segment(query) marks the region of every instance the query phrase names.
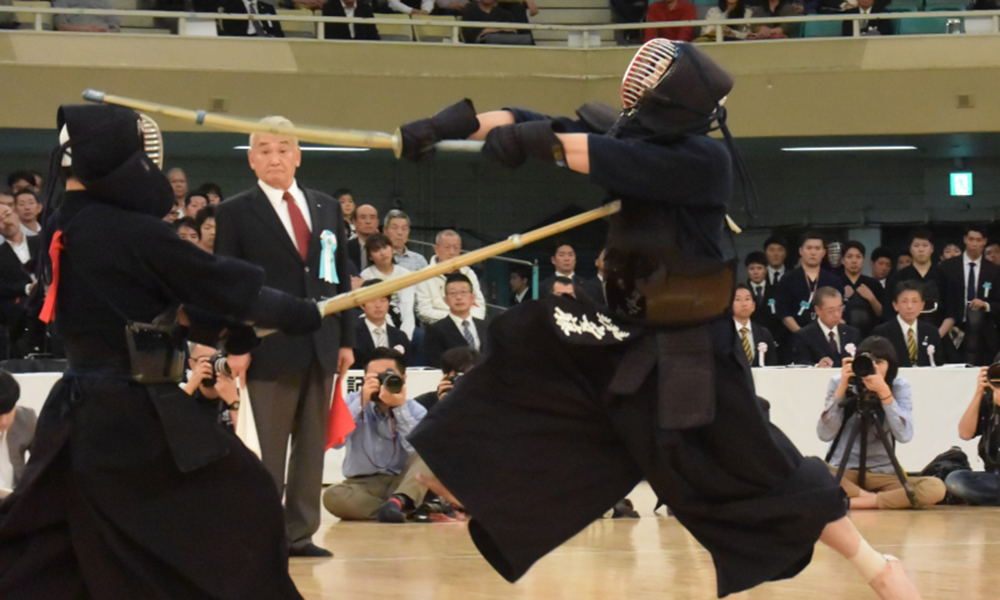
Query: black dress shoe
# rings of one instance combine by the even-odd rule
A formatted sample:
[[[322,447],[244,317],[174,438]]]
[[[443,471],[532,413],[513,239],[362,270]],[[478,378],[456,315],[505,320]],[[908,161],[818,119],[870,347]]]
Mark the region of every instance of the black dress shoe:
[[[612,518],[615,519],[625,518],[636,519],[640,518],[639,513],[635,511],[632,502],[626,498],[617,503],[614,507]]]
[[[289,557],[325,558],[333,558],[333,553],[310,542],[298,548],[290,548],[289,553]]]

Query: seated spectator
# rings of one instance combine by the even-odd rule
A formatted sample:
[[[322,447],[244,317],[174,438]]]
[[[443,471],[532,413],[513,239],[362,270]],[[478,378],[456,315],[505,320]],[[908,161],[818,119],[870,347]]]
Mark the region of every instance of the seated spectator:
[[[476,365],[481,353],[475,349],[467,346],[462,346],[449,349],[442,354],[440,368],[443,375],[436,389],[417,396],[416,401],[429,410],[446,396],[451,390],[456,380],[469,371]]]
[[[220,186],[214,183],[205,183],[197,190],[205,197],[206,197],[210,206],[216,206],[224,199],[224,195]]]
[[[899,282],[894,289],[896,297],[893,304],[896,315],[895,321],[884,323],[873,330],[873,334],[886,338],[894,345],[900,367],[927,367],[932,365],[929,354],[931,346],[934,353],[941,352],[935,359],[938,365],[943,363],[944,349],[937,327],[919,318],[925,306],[923,295],[923,286],[917,282],[908,280]]]
[[[197,223],[192,217],[184,217],[176,220],[173,224],[175,230],[181,239],[188,241],[200,247],[200,231]]]
[[[646,15],[646,23],[653,23],[673,21],[693,21],[698,19],[696,7],[686,0],[660,0],[649,5]],[[643,30],[643,43],[647,42],[655,38],[664,38],[676,41],[692,42],[696,36],[696,28],[691,26],[671,27],[649,28]]]
[[[985,258],[987,260],[995,265],[1000,266],[1000,243],[994,242],[986,246],[984,253]]]
[[[886,19],[879,19],[875,20],[861,20],[859,23],[860,34],[864,36],[871,35],[892,35],[894,32],[893,22]],[[878,14],[888,12],[884,2],[877,3],[873,0],[854,0],[857,5],[842,12],[846,15],[855,14]],[[853,36],[853,21],[845,20],[842,27],[842,36]]]
[[[804,10],[801,4],[793,3],[787,0],[761,0],[760,4],[753,7],[753,18],[782,17],[791,17],[801,14]],[[800,25],[796,23],[782,23],[780,24],[769,24],[757,25],[751,28],[751,33],[748,39],[774,39],[795,38],[799,37]]]
[[[539,6],[532,0],[504,0],[497,3],[498,8],[506,10],[512,14],[514,18],[514,22],[521,23],[529,23],[529,17],[535,17],[539,12]],[[528,30],[518,30],[521,31],[530,31]]]
[[[397,13],[408,14],[415,17],[428,15],[434,10],[435,4],[435,0],[388,0],[388,6],[391,11]]]
[[[178,219],[184,215],[184,205],[188,192],[188,185],[186,175],[182,169],[176,167],[169,170],[167,173],[168,180],[174,193],[175,205],[175,210]]]
[[[792,364],[814,365],[818,368],[841,367],[843,359],[849,355],[845,347],[850,343],[856,346],[862,339],[857,329],[842,322],[844,305],[840,292],[831,287],[821,287],[815,294],[815,309],[817,320],[795,332],[792,336]]]
[[[911,255],[907,252],[903,252],[897,257],[896,264],[896,272],[900,271],[912,265],[913,260]]]
[[[445,288],[446,276],[442,275],[427,280],[416,286],[417,316],[422,323],[429,325],[442,319],[449,314],[449,309],[445,299]],[[443,230],[436,235],[434,248],[435,254],[429,263],[433,265],[460,256],[462,249],[462,243],[461,236],[453,230]],[[472,310],[472,316],[481,319],[485,318],[486,310],[485,299],[480,288],[478,278],[470,267],[463,267],[456,272],[462,274],[472,282],[475,298]]]
[[[986,506],[1000,506],[1000,394],[1000,386],[990,382],[987,376],[988,367],[981,367],[976,389],[970,402],[959,423],[959,437],[967,441],[979,436],[978,452],[985,469],[982,473],[969,470],[954,471],[947,476],[945,483],[948,491],[953,495],[971,505]],[[1000,354],[994,360],[994,364],[1000,361]]]
[[[852,240],[844,244],[842,258],[843,274],[845,286],[844,295],[848,305],[847,316],[847,322],[859,330],[863,338],[870,334],[872,330],[877,324],[882,322],[883,310],[885,301],[884,290],[880,284],[872,278],[862,274],[866,250],[862,243]]]
[[[778,360],[774,338],[767,328],[750,320],[755,310],[755,303],[751,290],[746,284],[737,283],[732,308],[737,333],[736,342],[737,350],[746,356],[750,367],[765,366],[774,366],[778,364]],[[763,365],[760,355],[763,350]]]
[[[394,263],[393,249],[387,237],[379,232],[369,236],[365,244],[365,250],[371,265],[360,273],[360,277],[365,280],[378,279],[386,281],[407,275],[412,272]],[[408,339],[412,339],[415,326],[415,288],[411,286],[393,293],[389,314],[393,325],[400,329],[406,335]]]
[[[24,190],[28,190],[37,194],[40,192],[40,187],[34,173],[28,170],[17,170],[8,175],[7,182],[8,188],[14,193]]]
[[[353,369],[363,369],[373,352],[378,348],[390,348],[400,353],[409,363],[411,354],[411,342],[405,333],[390,324],[387,319],[390,308],[390,297],[386,296],[373,299],[363,303],[360,307],[363,313],[363,326],[355,326],[354,362]],[[382,279],[370,279],[360,287],[368,287],[382,282]]]
[[[55,14],[52,19],[53,29],[60,31],[83,32],[120,32],[120,18],[116,16],[69,14]],[[108,0],[53,0],[52,8],[79,9],[116,9]]]
[[[214,253],[214,247],[216,230],[215,221],[215,206],[210,204],[198,212],[195,218],[195,222],[198,228],[199,234],[199,246],[207,252]]]
[[[183,212],[185,217],[195,218],[200,210],[208,206],[208,198],[201,193],[196,191],[187,194],[185,198]]]
[[[771,284],[768,278],[768,260],[764,252],[756,251],[748,254],[744,261],[748,274],[747,286],[754,299],[754,310],[751,315],[751,320],[765,328],[772,334],[774,342],[770,349],[768,358],[773,358],[776,364],[788,364],[791,360],[790,338],[791,334],[781,321],[777,313],[775,294],[775,286]]]
[[[0,189],[0,205],[5,205],[16,211],[14,196],[14,192],[8,188]]]
[[[466,346],[482,351],[482,345],[486,339],[486,323],[481,319],[473,317],[471,312],[474,296],[472,282],[462,273],[453,273],[448,275],[445,290],[445,300],[449,308],[448,316],[427,327],[425,339],[424,353],[429,366],[440,368],[442,353],[452,348]]]
[[[577,262],[575,249],[568,243],[559,243],[553,250],[551,261],[555,269],[554,275],[542,281],[539,285],[539,297],[544,298],[553,294],[553,285],[558,278],[568,279],[571,285],[578,291],[584,283],[584,279],[575,274],[575,270]]]
[[[879,247],[872,251],[871,260],[871,268],[872,278],[879,282],[883,289],[887,289],[887,283],[892,271],[893,261],[891,252],[884,248]]]
[[[373,206],[365,204],[358,207],[354,213],[354,219],[355,235],[347,241],[347,256],[360,272],[369,266],[368,256],[364,250],[364,246],[369,236],[379,232],[378,211]]]
[[[285,37],[280,22],[276,20],[254,20],[250,21],[236,20],[220,20],[221,35],[226,36],[281,37]],[[220,12],[228,14],[246,14],[275,15],[276,11],[273,5],[261,0],[221,0]]]
[[[338,200],[341,206],[342,215],[345,223],[345,230],[346,234],[349,238],[355,234],[355,228],[354,223],[356,207],[352,193],[348,188],[340,188],[332,194],[334,199]]]
[[[463,10],[462,17],[462,22],[488,22],[511,23],[516,23],[514,15],[508,11],[498,6],[497,0],[479,0],[474,2],[470,1]],[[517,35],[516,29],[480,28],[462,28],[463,38],[466,43],[502,43],[503,39],[492,34],[508,34]]]
[[[15,378],[8,371],[0,370],[0,498],[6,497],[15,487],[24,473],[28,453],[34,436],[37,419],[35,411],[29,408],[16,406],[20,396],[20,387]]]
[[[412,272],[428,266],[428,262],[424,256],[407,248],[410,232],[410,219],[402,210],[394,209],[388,212],[384,220],[383,229],[391,244],[396,263]]]
[[[855,423],[851,418],[854,409],[842,407],[840,403],[848,395],[860,392],[850,383],[854,375],[852,368],[853,358],[844,358],[841,373],[831,378],[824,409],[816,426],[820,440],[833,442],[828,460],[832,472],[836,473],[842,462],[846,460],[846,469],[841,484],[850,499],[850,509],[876,508],[883,509],[911,508],[911,504],[894,470],[888,453],[876,436],[875,428],[860,433],[851,449],[846,446]],[[914,429],[911,385],[898,374],[898,365],[892,344],[884,338],[872,335],[858,346],[858,354],[869,353],[872,357],[876,373],[863,378],[863,385],[878,398],[880,411],[884,414],[884,424],[892,438],[900,443],[908,443],[912,438]],[[943,481],[934,477],[908,477],[916,496],[917,508],[936,504],[944,498],[946,490]],[[861,435],[866,436],[866,470],[864,488],[857,486],[860,461]]]
[[[41,231],[41,226],[38,221],[39,216],[42,210],[42,206],[38,201],[35,193],[29,190],[25,189],[18,192],[15,196],[15,209],[20,222],[21,228],[25,235],[32,237],[37,236]]]
[[[753,12],[751,8],[745,5],[745,0],[719,0],[717,7],[710,8],[705,16],[706,20],[723,23],[728,19],[752,18]],[[721,24],[719,25],[707,25],[702,28],[701,37],[706,41],[714,41],[717,36],[717,28],[722,27],[723,40],[746,40],[750,33],[750,26],[746,24],[732,26]]]
[[[947,243],[943,248],[940,262],[943,262],[947,259],[957,257],[962,255],[962,249],[958,244],[954,243]]]
[[[509,282],[511,290],[511,297],[509,305],[513,306],[531,299],[530,289],[531,271],[527,266],[519,265],[514,265],[510,271]]]
[[[239,392],[233,379],[225,370],[216,370],[212,363],[212,359],[221,353],[215,347],[191,343],[189,346],[188,377],[183,389],[203,407],[209,415],[225,428],[234,433],[240,407]]]
[[[39,237],[28,237],[23,232],[16,214],[7,205],[0,205],[0,232],[4,236],[0,248],[0,324],[8,328],[8,339],[11,344],[10,354],[16,357],[22,357],[36,349],[34,338],[29,333],[30,320],[26,311],[27,299],[35,285],[35,261],[38,255]]]
[[[363,40],[376,41],[381,39],[375,24],[348,23],[326,23],[324,37],[330,39]],[[365,1],[353,0],[327,0],[322,7],[322,15],[329,17],[373,18],[374,14],[371,4]]]
[[[346,453],[342,470],[346,480],[327,489],[322,496],[323,506],[334,515],[344,520],[367,520],[375,518],[380,522],[405,523],[407,514],[422,503],[428,489],[416,481],[418,474],[429,475],[429,470],[406,439],[426,413],[426,409],[414,400],[407,398],[405,382],[405,364],[402,355],[394,350],[382,348],[372,354],[365,368],[365,375],[361,390],[348,395],[346,401],[357,428],[347,436]],[[391,370],[403,377],[404,383],[400,392],[392,393],[378,378]]]
[[[19,24],[16,18],[16,13],[12,12],[4,12],[0,14],[0,30],[7,29],[18,29]],[[12,6],[12,0],[0,0],[0,6]]]

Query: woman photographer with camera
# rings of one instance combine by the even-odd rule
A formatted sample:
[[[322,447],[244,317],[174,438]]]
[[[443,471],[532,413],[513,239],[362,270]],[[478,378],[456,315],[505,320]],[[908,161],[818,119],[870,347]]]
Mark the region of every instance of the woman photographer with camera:
[[[816,429],[821,440],[833,442],[831,456],[827,459],[835,473],[843,461],[847,460],[847,467],[840,485],[848,493],[851,509],[874,508],[887,509],[910,508],[911,504],[905,490],[894,471],[891,457],[876,435],[875,427],[886,425],[890,436],[902,443],[908,443],[913,437],[912,396],[910,383],[898,375],[898,363],[894,347],[887,339],[879,336],[871,336],[862,341],[857,350],[857,358],[845,358],[840,374],[831,378],[824,409]],[[857,402],[877,402],[880,417],[869,432],[862,432],[867,438],[866,474],[863,488],[858,485],[861,456],[861,438],[844,454],[853,423],[845,431],[844,423],[857,409]],[[916,495],[917,507],[932,505],[942,501],[946,489],[939,479],[931,477],[915,477],[908,479]]]
[[[991,366],[981,368],[975,393],[959,423],[959,436],[964,440],[970,440],[980,435],[979,454],[984,463],[985,471],[980,473],[969,470],[953,471],[945,480],[947,490],[957,497],[972,505],[991,506],[1000,505],[1000,394],[1000,354]]]

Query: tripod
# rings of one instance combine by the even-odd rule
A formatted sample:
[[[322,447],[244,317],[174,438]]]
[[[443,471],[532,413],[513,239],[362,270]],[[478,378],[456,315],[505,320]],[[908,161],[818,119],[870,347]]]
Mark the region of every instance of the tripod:
[[[854,414],[850,421],[854,426],[849,436],[843,457],[836,475],[838,482],[842,480],[853,445],[862,431],[867,432],[873,429],[877,437],[887,452],[896,475],[904,489],[912,507],[917,507],[916,496],[895,454],[884,424],[884,414],[879,414],[880,403],[876,395],[862,386],[860,392],[849,391],[840,405],[846,408],[853,404]],[[864,489],[868,443],[868,434],[861,437],[860,456],[858,470],[858,486]],[[848,423],[845,422],[838,433],[826,458],[827,463],[831,460],[843,432]]]

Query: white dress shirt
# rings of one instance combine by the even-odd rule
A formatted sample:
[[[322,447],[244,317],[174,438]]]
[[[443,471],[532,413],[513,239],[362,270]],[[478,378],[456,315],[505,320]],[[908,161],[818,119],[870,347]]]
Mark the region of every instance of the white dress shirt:
[[[837,345],[838,350],[843,354],[843,350],[839,336],[836,326],[831,329],[826,326],[821,320],[817,319],[817,323],[818,323],[824,336],[824,340],[829,344],[830,334],[832,332]]]
[[[517,303],[522,303],[524,300],[530,288],[525,288],[525,289],[515,295],[515,299]]]
[[[454,314],[449,312],[449,316],[455,324],[459,331],[464,336],[463,326],[462,325],[463,321],[467,321],[469,330],[470,330],[475,343],[473,347],[477,350],[481,350],[481,344],[475,322],[473,321],[473,317],[471,313],[466,319],[462,319]]]
[[[27,263],[30,259],[30,251],[28,245],[27,237],[25,236],[20,244],[18,244],[9,239],[5,240],[11,246],[22,265]]]
[[[785,266],[779,269],[775,269],[771,266],[767,266],[767,271],[768,273],[767,277],[769,282],[775,282],[775,273],[779,280],[785,276]]]
[[[390,9],[397,13],[410,14],[412,13],[414,9],[404,3],[400,0],[388,0],[388,5]],[[435,8],[435,0],[421,0],[420,8],[429,14]]]
[[[766,282],[756,283],[751,282],[750,284],[752,294],[755,300],[760,297],[762,300],[765,294],[766,286]]]
[[[350,6],[348,6],[341,0],[341,4],[345,14],[345,17],[349,18],[353,18],[355,14],[356,3]],[[355,35],[354,24],[353,22],[348,24],[351,39],[354,39]]]
[[[39,232],[34,231],[25,226],[26,225],[21,224],[20,227],[21,231],[27,236],[32,237],[37,236]]]
[[[412,339],[415,325],[416,286],[411,286],[393,293],[389,303],[399,311],[402,323],[394,324],[406,334],[408,338]],[[407,269],[394,264],[392,273],[388,275],[384,274],[374,265],[367,267],[360,273],[360,277],[365,280],[378,279],[386,281],[412,273]]]
[[[429,279],[415,286],[416,290],[417,315],[421,322],[428,325],[438,321],[451,313],[444,299],[446,276],[441,275]],[[486,309],[486,302],[475,272],[468,266],[460,268],[459,272],[470,279],[475,297],[475,303],[471,310],[472,316],[481,319],[485,319]],[[431,265],[437,264],[437,256],[431,258]]]
[[[5,490],[13,490],[14,471],[12,463],[10,459],[8,444],[6,439],[7,431],[0,432],[0,489]]]
[[[912,328],[914,340],[919,344],[917,320],[911,325],[906,323],[906,322],[901,316],[897,314],[897,321],[901,328],[903,336],[904,342],[906,342],[908,333]]]
[[[981,274],[983,257],[982,254],[979,259],[973,260],[965,253],[962,254],[964,275],[963,279],[965,286],[964,295],[968,296],[969,279],[970,271],[970,263],[975,263],[976,267],[975,272],[975,288],[978,292],[978,282]],[[974,299],[966,297],[966,303],[967,303]]]
[[[741,330],[745,327],[747,329],[746,336],[750,346],[751,350],[756,357],[757,352],[754,343],[751,321],[748,320],[746,324],[742,324],[734,317],[734,321],[736,328],[737,336],[742,346],[742,334]]]
[[[373,323],[369,319],[365,318],[364,321],[371,335],[371,337],[376,348],[381,347],[389,348],[388,328],[388,322],[384,323],[380,326]],[[381,329],[382,343],[380,344],[379,334],[375,330]]]
[[[297,247],[297,242],[289,213],[288,207],[283,198],[285,190],[281,190],[270,186],[262,181],[258,179],[258,185],[265,194],[285,228],[294,245]],[[307,226],[312,232],[311,214],[306,199],[302,190],[298,187],[297,183],[294,179],[291,188],[288,190],[291,194],[304,219]]]

